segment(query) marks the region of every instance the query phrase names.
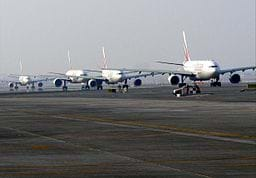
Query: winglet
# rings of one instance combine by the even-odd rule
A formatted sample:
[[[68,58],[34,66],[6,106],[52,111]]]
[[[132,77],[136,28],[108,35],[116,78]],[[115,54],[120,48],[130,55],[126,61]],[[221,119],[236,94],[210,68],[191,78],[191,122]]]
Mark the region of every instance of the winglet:
[[[184,63],[191,60],[190,57],[190,56],[187,43],[186,38],[185,32],[183,30],[183,37],[184,45],[183,43],[184,47],[183,45],[184,49],[184,54],[185,58]]]

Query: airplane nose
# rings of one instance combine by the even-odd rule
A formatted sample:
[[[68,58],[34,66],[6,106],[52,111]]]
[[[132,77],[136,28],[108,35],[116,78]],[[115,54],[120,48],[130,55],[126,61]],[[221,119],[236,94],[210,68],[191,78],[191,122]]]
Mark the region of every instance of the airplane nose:
[[[217,68],[213,68],[212,71],[212,75],[214,76],[218,76],[218,69]]]
[[[120,74],[117,76],[117,80],[121,80],[123,78],[122,74]]]

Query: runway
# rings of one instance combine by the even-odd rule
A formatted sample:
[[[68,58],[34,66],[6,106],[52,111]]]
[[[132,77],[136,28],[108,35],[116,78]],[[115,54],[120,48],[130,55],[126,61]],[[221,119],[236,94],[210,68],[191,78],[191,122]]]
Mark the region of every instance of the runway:
[[[132,89],[127,93],[111,93],[105,90],[101,91],[82,91],[60,92],[56,91],[28,93],[0,93],[0,177],[145,177],[256,177],[256,90],[240,92],[246,85],[231,86],[227,85],[220,88],[202,87],[202,94],[177,98],[171,94],[171,89],[167,87],[139,88]]]

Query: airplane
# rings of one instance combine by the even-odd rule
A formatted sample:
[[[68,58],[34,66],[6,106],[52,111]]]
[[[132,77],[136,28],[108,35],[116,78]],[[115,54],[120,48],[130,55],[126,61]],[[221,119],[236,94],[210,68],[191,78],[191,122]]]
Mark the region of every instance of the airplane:
[[[109,85],[110,84],[119,84],[119,86],[118,87],[123,89],[124,91],[128,91],[129,86],[128,84],[128,80],[135,79],[133,83],[133,85],[137,87],[142,85],[142,81],[140,78],[142,77],[146,78],[148,76],[153,76],[161,73],[156,72],[148,72],[140,71],[139,69],[135,70],[131,70],[124,68],[120,69],[114,68],[108,68],[107,65],[107,60],[104,47],[102,47],[102,52],[104,61],[103,66],[101,69],[102,70],[86,70],[89,71],[96,72],[100,72],[102,77],[102,81]],[[121,85],[122,83],[122,87]]]
[[[157,73],[148,72],[144,72],[139,70],[140,69],[133,71],[135,70],[131,70],[124,68],[120,69],[110,68],[107,67],[107,60],[104,47],[102,47],[102,51],[104,62],[103,66],[101,69],[101,71],[94,70],[90,70],[88,71],[101,72],[102,77],[104,82],[107,84],[119,84],[119,87],[121,87],[120,83],[124,83],[122,86],[122,88],[126,91],[129,89],[128,80],[135,79],[133,83],[135,87],[143,85],[142,84],[142,80],[140,78],[142,77],[153,76]]]
[[[182,64],[180,63],[175,63],[163,61],[156,61],[159,63],[173,65],[182,66],[184,70],[184,72],[172,72],[170,76],[168,78],[169,83],[173,85],[177,85],[180,81],[178,75],[182,76],[181,77],[181,86],[184,85],[184,79],[188,77],[190,80],[195,81],[199,81],[212,80],[210,85],[213,87],[217,86],[221,86],[221,82],[219,82],[220,76],[220,75],[224,75],[226,73],[230,73],[230,76],[229,81],[232,83],[238,83],[242,80],[241,79],[240,75],[234,72],[241,71],[243,72],[250,69],[255,70],[256,66],[243,67],[226,69],[221,69],[219,64],[216,61],[212,60],[191,60],[186,38],[185,32],[183,30],[184,52],[185,59]]]
[[[212,87],[221,86],[221,82],[219,81],[220,77],[220,75],[224,75],[226,73],[230,73],[230,76],[229,81],[232,83],[238,83],[242,80],[241,79],[240,75],[235,72],[239,71],[243,72],[250,69],[255,70],[256,66],[243,67],[226,69],[221,69],[219,64],[216,61],[212,60],[191,60],[186,38],[185,32],[183,30],[183,39],[184,55],[185,59],[183,63],[176,63],[164,61],[155,61],[158,63],[172,65],[181,66],[183,70],[177,69],[179,70],[155,70],[141,69],[141,71],[148,72],[161,72],[163,76],[165,74],[169,74],[168,81],[171,85],[179,85],[179,88],[187,84],[183,82],[187,78],[195,82],[198,81],[204,81],[211,80],[211,82],[210,86]],[[137,69],[128,69],[133,71],[137,71]]]
[[[71,63],[70,51],[68,49],[68,57],[69,65],[70,69],[65,73],[49,72],[52,74],[61,76],[63,77],[56,77],[53,81],[55,87],[62,87],[63,92],[64,91],[67,91],[68,89],[67,83],[79,84],[83,85],[81,86],[81,90],[89,90],[92,86],[92,88],[97,87],[97,90],[101,90],[103,89],[102,85],[102,81],[97,78],[101,76],[91,75],[89,74],[91,73],[86,70],[80,69],[73,69]]]
[[[63,91],[67,91],[68,87],[67,86],[67,82],[72,83],[82,83],[82,90],[86,89],[90,89],[92,87],[97,87],[97,90],[103,90],[103,85],[102,87],[103,82],[109,85],[112,84],[117,84],[124,83],[122,87],[124,89],[123,90],[127,91],[129,86],[128,85],[128,80],[135,78],[134,85],[135,86],[139,86],[142,84],[142,80],[138,78],[143,77],[151,76],[155,75],[150,72],[151,73],[143,73],[138,70],[136,71],[128,71],[125,69],[111,69],[107,67],[107,63],[106,59],[105,50],[103,46],[102,50],[104,62],[103,67],[99,70],[89,69],[75,70],[71,69],[69,70],[64,74],[59,73],[51,72],[52,74],[56,74],[64,76],[64,78],[56,78],[53,82],[57,88],[62,86]],[[69,62],[71,61],[70,58],[69,51],[68,54]]]
[[[37,84],[39,90],[41,90],[43,86],[43,81],[47,81],[50,79],[48,78],[39,79],[39,76],[31,75],[24,75],[23,73],[23,69],[22,62],[20,59],[20,70],[21,74],[19,75],[13,74],[9,75],[9,77],[16,78],[16,81],[7,81],[9,82],[8,85],[11,91],[12,90],[14,89],[17,90],[19,89],[18,85],[22,86],[26,86],[26,87],[28,90],[31,84],[31,89],[34,90],[35,88],[35,84]]]

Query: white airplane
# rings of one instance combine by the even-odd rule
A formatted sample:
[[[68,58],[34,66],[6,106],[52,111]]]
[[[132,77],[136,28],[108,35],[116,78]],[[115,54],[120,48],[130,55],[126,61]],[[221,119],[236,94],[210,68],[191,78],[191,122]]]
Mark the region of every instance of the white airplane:
[[[128,86],[127,81],[131,79],[135,78],[134,84],[135,86],[139,86],[142,84],[142,80],[137,78],[144,77],[146,77],[152,75],[151,71],[150,74],[149,72],[143,73],[138,70],[136,71],[129,71],[125,69],[111,69],[107,68],[105,51],[103,46],[102,50],[104,61],[103,68],[100,70],[93,70],[89,69],[77,70],[70,69],[64,74],[59,73],[51,72],[52,74],[56,74],[64,76],[64,78],[56,78],[53,82],[57,88],[62,86],[64,92],[68,89],[67,84],[67,82],[72,83],[81,83],[82,85],[82,90],[86,89],[90,89],[90,87],[97,87],[98,90],[103,89],[102,85],[104,81],[107,84],[113,84],[124,83],[122,87],[124,90],[128,90]],[[70,56],[68,51],[69,64],[70,62]]]
[[[87,70],[77,69],[72,69],[71,62],[70,53],[68,49],[68,59],[70,67],[70,69],[65,73],[49,72],[52,74],[59,75],[63,77],[56,77],[53,81],[54,85],[57,87],[62,87],[63,91],[67,91],[68,87],[67,88],[67,83],[80,84],[81,84],[81,90],[84,90],[92,88],[97,86],[97,89],[103,89],[102,85],[102,81],[95,78],[101,77],[99,76],[90,74],[92,73]]]
[[[239,83],[241,80],[240,75],[233,72],[241,71],[243,72],[250,69],[255,70],[256,66],[243,67],[226,69],[221,69],[218,63],[213,60],[191,60],[190,55],[187,44],[185,32],[183,30],[184,50],[185,59],[182,64],[163,61],[158,61],[158,64],[159,63],[182,66],[184,70],[184,72],[170,72],[171,74],[168,78],[169,83],[173,85],[175,85],[179,84],[180,80],[178,76],[176,75],[181,75],[181,85],[185,84],[184,83],[184,79],[188,77],[190,80],[195,81],[216,80],[211,82],[211,86],[221,86],[221,82],[219,82],[220,76],[226,73],[230,73],[230,77],[229,79],[231,83]]]
[[[8,85],[10,88],[10,90],[14,90],[12,89],[18,90],[18,85],[22,86],[26,86],[26,87],[28,90],[31,84],[31,89],[34,90],[35,88],[35,84],[37,84],[39,90],[41,90],[43,86],[43,81],[46,81],[50,79],[48,78],[40,78],[39,80],[39,76],[31,75],[23,75],[23,70],[22,63],[20,60],[20,67],[21,75],[12,74],[8,76],[13,77],[14,77],[18,79],[17,81],[9,81]]]
[[[241,80],[240,75],[234,72],[240,71],[245,72],[243,71],[248,70],[250,69],[255,70],[256,66],[243,67],[226,69],[221,69],[218,63],[213,60],[191,60],[186,39],[185,33],[183,30],[184,49],[185,59],[183,63],[177,63],[162,61],[157,61],[158,63],[181,66],[184,69],[175,71],[173,70],[140,70],[146,72],[152,71],[150,72],[160,72],[163,74],[169,74],[168,80],[170,84],[182,86],[185,85],[184,81],[187,77],[188,78],[193,81],[201,81],[212,80],[211,82],[211,86],[221,86],[221,82],[219,82],[220,76],[226,73],[230,73],[230,77],[229,79],[231,83],[239,83]],[[137,72],[137,69],[133,70]],[[132,70],[134,69],[130,69],[128,70]]]
[[[104,47],[102,47],[102,50],[104,62],[103,66],[101,70],[86,70],[88,71],[97,72],[101,73],[101,79],[107,84],[122,84],[123,82],[122,88],[126,91],[127,91],[129,86],[128,84],[128,80],[135,79],[133,83],[135,87],[143,85],[142,84],[142,80],[139,78],[143,77],[152,76],[159,73],[152,72],[148,72],[140,71],[139,69],[135,70],[131,70],[123,68],[124,69],[120,69],[108,68],[107,65],[107,60]],[[122,86],[120,85],[119,85],[120,87]]]

